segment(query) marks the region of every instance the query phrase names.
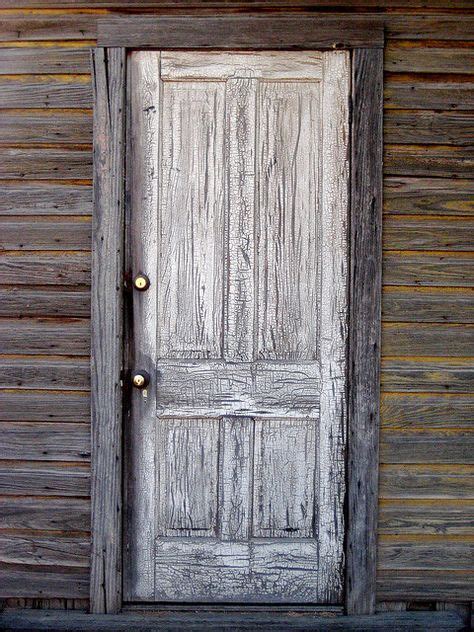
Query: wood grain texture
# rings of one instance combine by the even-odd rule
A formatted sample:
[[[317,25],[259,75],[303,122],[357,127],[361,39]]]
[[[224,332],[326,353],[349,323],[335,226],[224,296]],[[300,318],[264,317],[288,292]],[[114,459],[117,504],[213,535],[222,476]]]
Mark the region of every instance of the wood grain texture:
[[[96,38],[96,25],[98,17],[94,14],[80,13],[67,14],[65,11],[60,14],[29,13],[19,12],[15,14],[3,15],[0,30],[0,41],[12,42],[43,41],[92,40]]]
[[[32,496],[47,496],[90,497],[90,464],[69,464],[49,462],[15,462],[1,461],[0,466],[0,494],[5,495]]]
[[[37,252],[33,253],[9,252],[0,254],[0,283],[6,285],[33,285],[56,286],[63,288],[67,286],[90,286],[91,268],[90,253],[64,253],[60,252],[48,253]]]
[[[445,82],[435,79],[427,79],[421,80],[416,74],[412,79],[395,80],[396,75],[387,77],[384,92],[385,108],[436,110],[471,110],[474,93],[474,88],[472,82]]]
[[[421,430],[384,430],[381,435],[381,452],[380,459],[382,463],[426,463],[431,462],[452,464],[467,463],[474,463],[474,436],[471,429],[448,429],[434,430],[426,428]]]
[[[0,76],[0,108],[92,108],[92,94],[90,77],[86,75],[80,76],[71,76],[66,79],[61,76],[42,75],[32,76],[28,75],[18,76]]]
[[[429,214],[469,216],[474,214],[474,180],[451,180],[440,178],[385,177],[384,182],[384,211],[391,214],[415,214],[420,215]]]
[[[352,139],[351,210],[351,249],[350,332],[348,437],[348,456],[349,460],[346,607],[349,614],[374,613],[375,604],[378,450],[380,353],[381,271],[382,249],[381,241],[382,207],[382,110],[383,60],[380,51],[356,50],[353,54],[352,84],[353,114],[351,135]]]
[[[384,173],[388,175],[433,176],[449,178],[468,177],[472,175],[474,165],[474,161],[472,149],[464,147],[421,145],[386,145],[384,153]]]
[[[60,594],[67,598],[87,598],[89,587],[89,569],[85,567],[74,567],[25,564],[24,565],[4,563],[0,570],[0,581],[3,593],[9,597],[22,597],[26,594],[34,598],[54,597]]]
[[[13,285],[0,288],[0,317],[20,318],[27,314],[32,317],[58,316],[63,317],[90,317],[90,292],[86,290],[70,291],[62,288],[60,291],[41,288],[33,289]]]
[[[49,182],[39,183],[21,183],[1,182],[0,187],[0,215],[30,216],[51,215],[92,215],[92,186],[84,186],[65,183],[60,185]]]
[[[21,47],[3,48],[0,48],[0,74],[12,75],[25,74],[64,74],[69,73],[82,74],[89,74],[90,70],[90,64],[89,51],[87,47],[77,48],[68,47],[60,48],[46,47],[39,50],[37,47]]]
[[[8,535],[0,534],[0,561],[6,564],[54,566],[88,568],[90,548],[89,538],[84,536],[32,535]]]
[[[0,218],[0,249],[9,251],[20,250],[34,251],[61,250],[90,251],[91,245],[91,222],[89,218],[67,219],[58,217],[45,219],[38,217],[34,223],[28,218]]]
[[[379,572],[377,583],[377,594],[379,599],[422,600],[442,600],[449,599],[453,601],[472,601],[473,594],[472,587],[474,580],[474,574],[467,572],[459,572],[415,570],[409,571],[396,569]]]
[[[411,43],[389,43],[385,50],[384,67],[387,72],[433,73],[471,73],[474,61],[474,48],[456,48],[455,45],[439,48],[434,45],[426,46],[415,45]]]
[[[442,501],[437,500],[419,501],[409,501],[401,500],[382,501],[379,510],[379,533],[385,535],[416,535],[420,534],[433,535],[471,535],[474,518],[474,504],[473,500],[457,501]]]
[[[474,285],[473,263],[474,259],[471,253],[453,253],[449,252],[435,253],[422,253],[414,251],[402,252],[389,251],[384,253],[383,266],[383,277],[385,285],[429,286],[470,287]]]
[[[84,179],[89,180],[92,175],[92,157],[90,151],[70,149],[35,148],[21,149],[0,147],[0,179],[37,180],[52,179],[65,180]]]
[[[18,390],[2,390],[1,395],[4,405],[0,414],[1,421],[21,421],[25,420],[34,421],[86,422],[90,421],[90,398],[89,393],[85,392]]]
[[[90,503],[88,499],[26,497],[22,498],[2,497],[0,501],[0,529],[55,531],[60,531],[64,533],[88,532],[90,528]]]
[[[455,499],[472,498],[474,494],[474,477],[472,465],[432,464],[394,464],[392,465],[383,465],[380,469],[380,499],[399,499],[403,498],[422,499]]]
[[[93,270],[91,307],[92,311],[91,411],[92,425],[92,543],[90,593],[91,611],[97,613],[116,612],[121,607],[122,593],[122,540],[121,536],[122,472],[122,412],[121,373],[123,361],[122,354],[122,312],[124,201],[125,101],[126,69],[125,51],[121,49],[95,49],[92,58],[95,111],[94,109],[94,213],[92,266]]]
[[[461,542],[447,538],[443,538],[439,541],[435,540],[425,542],[396,540],[389,537],[381,537],[379,545],[380,567],[386,570],[437,570],[446,572],[453,571],[472,571],[472,542]]]
[[[181,16],[177,17],[161,16],[159,20],[147,17],[135,17],[131,18],[115,17],[98,21],[98,43],[103,46],[116,46],[135,47],[138,40],[142,48],[223,48],[256,50],[283,48],[330,49],[347,46],[383,47],[382,23],[374,19],[371,23],[364,20],[357,21],[352,15],[348,20],[342,17],[336,19],[326,18],[321,22],[317,16],[275,16],[269,19],[264,16],[221,16],[217,17]],[[211,31],[213,38],[208,38]]]
[[[408,356],[474,356],[474,340],[473,336],[474,326],[466,324],[443,324],[419,323],[415,324],[407,323],[385,323],[382,329],[382,335],[384,350],[387,356],[403,355]]]
[[[383,390],[388,391],[424,392],[443,393],[469,393],[472,389],[472,383],[473,373],[471,359],[453,358],[444,356],[437,359],[407,358],[388,358],[383,360],[382,381]],[[445,353],[449,353],[449,349],[445,346]]]
[[[90,429],[88,424],[69,423],[65,424],[45,422],[41,424],[34,422],[0,422],[0,430],[2,437],[2,445],[0,449],[0,458],[8,460],[41,461],[57,461],[88,462],[90,458]]]
[[[9,111],[2,113],[2,131],[1,144],[7,144],[28,143],[26,144],[53,143],[71,145],[92,143],[92,117],[90,113],[81,111],[70,111],[66,113],[53,111],[27,110],[23,112]]]
[[[169,9],[181,8],[188,10],[205,8],[201,3],[197,4],[195,0],[97,0],[95,6],[102,8]],[[21,0],[21,8],[41,8],[47,7],[52,8],[90,8],[90,0]],[[295,8],[301,9],[313,6],[313,0],[255,0],[252,4],[252,8],[259,9],[270,9],[277,10]],[[248,3],[241,0],[212,0],[204,5],[215,13],[217,9],[226,9],[241,10],[248,9]],[[470,0],[431,0],[430,6],[435,9],[466,9],[471,8]],[[385,8],[393,6],[392,0],[362,0],[358,4],[363,7],[376,7]],[[397,0],[397,7],[424,8],[427,0]],[[354,0],[325,0],[325,7],[354,7]],[[4,0],[4,8],[20,8],[13,0]]]
[[[384,138],[386,143],[409,144],[443,144],[461,146],[468,146],[474,143],[474,124],[472,114],[468,112],[458,112],[454,111],[440,112],[425,110],[412,111],[387,109],[384,115]]]
[[[447,394],[425,393],[421,394],[411,393],[387,393],[382,394],[381,404],[382,422],[382,427],[387,429],[394,428],[421,428],[425,427],[433,429],[444,428],[454,429],[459,428],[469,428],[474,411],[474,398],[467,394]]]
[[[464,218],[458,220],[433,217],[428,217],[421,219],[417,217],[397,216],[385,216],[384,221],[384,229],[383,242],[385,250],[429,250],[468,251],[472,248],[474,229],[474,221]]]
[[[89,386],[90,363],[88,358],[62,359],[43,357],[18,358],[0,357],[0,387],[5,388],[54,389],[81,390],[87,390]]]
[[[80,319],[63,319],[58,322],[47,319],[36,319],[32,318],[23,320],[7,319],[0,320],[0,345],[4,354],[14,354],[21,353],[29,355],[46,355],[51,354],[81,356],[88,356],[90,349],[90,326],[89,321]]]
[[[425,288],[385,286],[383,293],[382,310],[382,319],[387,322],[439,322],[470,323],[474,322],[473,289],[445,288]]]

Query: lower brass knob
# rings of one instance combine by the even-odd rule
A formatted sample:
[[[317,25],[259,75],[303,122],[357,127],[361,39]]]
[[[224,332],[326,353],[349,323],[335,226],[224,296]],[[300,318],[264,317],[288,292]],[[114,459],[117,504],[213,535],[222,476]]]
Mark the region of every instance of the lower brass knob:
[[[149,384],[150,378],[147,372],[143,371],[135,373],[132,377],[132,382],[133,386],[139,389],[144,389]]]

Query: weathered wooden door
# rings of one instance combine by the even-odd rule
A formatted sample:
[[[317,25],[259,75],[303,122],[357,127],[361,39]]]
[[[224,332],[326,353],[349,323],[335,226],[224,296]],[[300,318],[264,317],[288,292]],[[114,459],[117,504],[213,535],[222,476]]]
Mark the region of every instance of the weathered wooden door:
[[[347,52],[280,52],[250,53],[137,51],[130,56],[129,177],[132,274],[145,273],[151,281],[147,291],[133,290],[133,327],[134,369],[151,375],[147,388],[132,393],[132,410],[127,432],[125,562],[125,598],[132,601],[335,603],[342,602],[344,521],[347,274],[348,159],[350,58]]]

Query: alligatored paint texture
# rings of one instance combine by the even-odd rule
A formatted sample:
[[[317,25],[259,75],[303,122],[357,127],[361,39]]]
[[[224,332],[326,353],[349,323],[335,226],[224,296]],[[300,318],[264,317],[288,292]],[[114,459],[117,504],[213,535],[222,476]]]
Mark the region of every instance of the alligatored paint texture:
[[[0,459],[0,596],[21,599],[39,598],[60,606],[83,606],[88,595],[89,499],[89,311],[91,183],[91,95],[88,48],[94,44],[96,18],[125,9],[125,3],[49,2],[25,0],[13,3],[3,2],[0,11],[0,103],[2,122],[0,153],[0,330],[1,445]],[[473,92],[472,55],[473,9],[466,0],[438,0],[429,12],[418,2],[398,1],[397,9],[367,1],[356,4],[384,16],[386,24],[384,254],[383,348],[378,601],[469,601],[473,599],[472,548],[474,540],[474,492],[472,424],[472,232],[472,114]],[[216,8],[198,9],[181,6],[174,12],[213,13]],[[301,1],[284,7],[285,12],[309,5]],[[350,0],[338,0],[337,6],[350,10]],[[228,11],[237,11],[237,3],[227,3]],[[148,1],[147,13],[159,13]],[[242,350],[245,341],[233,341]]]

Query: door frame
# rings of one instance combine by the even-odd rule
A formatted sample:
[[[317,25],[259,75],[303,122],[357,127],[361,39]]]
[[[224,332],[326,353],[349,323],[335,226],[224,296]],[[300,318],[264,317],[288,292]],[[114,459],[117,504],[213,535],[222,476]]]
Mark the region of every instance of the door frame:
[[[350,223],[350,237],[347,454],[345,608],[347,614],[370,614],[375,611],[378,486],[378,461],[382,254],[383,94],[383,21],[370,18],[332,14],[328,16],[301,15],[287,16],[258,15],[189,17],[151,16],[113,17],[98,21],[98,47],[92,50],[94,113],[94,209],[93,220],[91,300],[92,335],[91,366],[91,408],[92,442],[91,466],[92,532],[90,593],[90,610],[95,613],[116,613],[122,609],[122,577],[123,427],[129,390],[130,351],[126,334],[130,326],[127,307],[131,282],[127,255],[126,176],[125,159],[127,140],[127,54],[129,49],[300,50],[320,50],[343,49],[351,51]]]

